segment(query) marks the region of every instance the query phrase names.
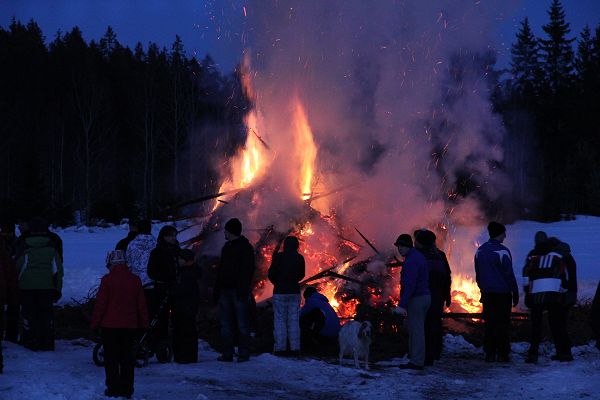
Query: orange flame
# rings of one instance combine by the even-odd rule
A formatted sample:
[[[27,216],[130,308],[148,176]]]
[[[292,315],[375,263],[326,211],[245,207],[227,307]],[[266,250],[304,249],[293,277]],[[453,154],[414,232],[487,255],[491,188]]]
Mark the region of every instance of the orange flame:
[[[260,177],[264,174],[267,169],[270,162],[265,146],[258,137],[259,116],[255,107],[245,116],[245,124],[247,131],[247,136],[245,144],[229,162],[230,175],[222,182],[219,192],[226,192],[231,190],[247,188]],[[241,75],[243,91],[249,99],[255,100],[255,95],[250,77],[250,58],[246,55],[242,69]]]
[[[294,112],[293,121],[295,148],[299,150],[298,158],[300,170],[299,183],[299,187],[302,199],[307,201],[312,196],[313,186],[313,177],[315,168],[314,164],[317,156],[317,148],[313,138],[313,134],[307,118],[306,113],[302,104],[297,97],[294,103]]]

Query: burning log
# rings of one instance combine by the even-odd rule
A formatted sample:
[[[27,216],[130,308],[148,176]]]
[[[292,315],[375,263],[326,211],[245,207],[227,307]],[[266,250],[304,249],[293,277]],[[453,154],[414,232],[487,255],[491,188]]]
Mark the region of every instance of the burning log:
[[[169,207],[164,208],[161,212],[164,215],[171,213],[186,206],[203,202],[209,200],[213,199],[229,194],[239,191],[239,189],[232,190],[221,192],[214,194],[207,195],[193,199],[182,202]]]
[[[334,269],[339,267],[356,258],[356,255],[345,260],[340,264],[337,264],[314,275],[304,280],[299,283],[300,286],[304,286],[308,284],[308,283],[322,278],[326,276]]]

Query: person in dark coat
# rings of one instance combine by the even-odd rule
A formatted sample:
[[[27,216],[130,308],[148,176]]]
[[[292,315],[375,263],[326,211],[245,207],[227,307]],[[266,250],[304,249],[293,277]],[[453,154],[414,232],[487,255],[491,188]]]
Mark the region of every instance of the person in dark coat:
[[[252,294],[252,280],[255,269],[254,249],[246,237],[242,236],[242,223],[236,218],[231,218],[225,225],[224,233],[226,242],[222,249],[220,261],[217,270],[217,276],[214,291],[215,296],[218,300],[223,351],[218,361],[233,362],[234,338],[234,330],[237,326],[238,336],[238,362],[244,362],[249,360],[250,350],[250,336],[249,311]]]
[[[169,296],[167,304],[162,310],[161,315],[158,316],[158,322],[154,331],[154,340],[158,343],[164,342],[168,340],[168,331],[173,301],[172,296],[172,292],[176,282],[179,265],[180,248],[177,239],[177,229],[170,225],[165,225],[159,232],[156,248],[151,251],[148,261],[147,270],[147,276],[154,282],[154,289],[151,303],[149,307],[150,315],[154,316],[165,297]]]
[[[315,352],[319,353],[333,350],[341,327],[339,317],[325,296],[317,291],[316,287],[310,286],[304,290],[303,295],[305,302],[300,312],[301,347],[304,352]]]
[[[511,304],[515,308],[519,301],[518,287],[512,265],[512,256],[509,249],[501,244],[506,237],[506,228],[502,224],[492,221],[488,226],[489,240],[478,248],[474,260],[476,276],[476,280],[481,292],[481,302],[483,306],[483,314],[485,322],[484,345],[485,359],[487,363],[496,361],[505,362],[510,362],[510,337],[509,333],[511,313]]]
[[[445,253],[437,248],[435,243],[436,239],[436,235],[431,231],[426,229],[422,229],[415,232],[415,247],[424,255],[428,267],[429,281],[429,286],[431,297],[431,304],[427,312],[425,323],[425,365],[433,365],[434,360],[439,360],[441,355],[443,344],[443,334],[442,321],[444,306],[449,307],[451,303],[451,270]]]
[[[15,306],[18,302],[18,288],[17,275],[13,259],[10,256],[6,250],[6,246],[4,242],[4,238],[0,237],[0,309],[4,309],[4,305]],[[2,337],[4,332],[3,321],[3,315],[0,313],[0,374],[2,374],[4,365],[3,361],[2,344]]]
[[[129,244],[138,234],[139,232],[138,226],[138,222],[134,220],[132,220],[128,222],[129,231],[126,237],[120,240],[117,244],[115,248],[117,250],[121,250],[126,251]]]
[[[578,285],[577,287],[576,261],[572,255],[570,245],[556,238],[552,237],[548,239],[555,244],[554,251],[562,256],[565,264],[564,274],[562,278],[562,286],[564,290],[562,297],[562,305],[559,316],[562,335],[561,348],[557,350],[557,354],[551,356],[551,360],[556,360],[564,362],[572,361],[573,357],[571,351],[572,344],[568,334],[568,318],[570,310],[577,302],[577,295]]]
[[[131,398],[134,391],[135,351],[134,347],[138,336],[138,330],[148,328],[148,317],[144,294],[140,278],[131,272],[126,264],[125,252],[120,250],[114,250],[107,257],[107,266],[110,271],[102,279],[96,298],[90,327],[93,331],[100,329],[104,351],[106,396]]]
[[[596,342],[596,346],[600,351],[600,282],[599,282],[593,301],[592,305],[591,320],[592,329]]]
[[[407,328],[409,336],[409,362],[400,366],[400,368],[420,370],[424,368],[426,354],[425,333],[425,319],[431,303],[431,297],[429,287],[429,275],[427,263],[424,256],[414,248],[412,239],[409,234],[401,234],[394,243],[400,255],[404,257],[404,261],[401,274],[400,289],[400,302],[395,312],[406,317]]]
[[[573,359],[571,354],[570,343],[566,325],[562,319],[564,305],[563,296],[566,271],[564,257],[555,251],[559,241],[555,238],[550,238],[536,244],[535,248],[531,251],[523,271],[524,291],[526,295],[526,305],[530,308],[531,332],[530,346],[526,363],[537,363],[539,344],[541,340],[543,315],[544,310],[548,311],[548,320],[556,348],[556,354],[564,357],[560,361],[569,361]]]
[[[201,271],[195,259],[195,255],[192,250],[184,249],[180,251],[179,260],[179,266],[175,286],[173,290],[173,349],[175,362],[180,363],[196,363],[198,359],[198,334],[196,317],[198,312],[200,292],[198,282],[201,276]]]
[[[11,342],[16,343],[18,342],[19,323],[20,315],[20,305],[17,295],[17,300],[7,305],[6,310],[6,323],[4,331],[4,339]],[[14,261],[16,256],[16,252],[18,243],[18,239],[16,235],[14,222],[10,221],[5,221],[0,226],[0,233],[1,241],[8,256]],[[0,319],[2,319],[2,312],[0,312]],[[0,340],[2,339],[2,335],[0,332]]]
[[[278,252],[274,254],[268,273],[268,278],[274,285],[272,298],[274,313],[274,335],[275,341],[273,353],[277,355],[286,355],[289,338],[290,350],[289,355],[298,355],[300,351],[300,331],[299,322],[300,300],[300,289],[299,282],[305,277],[305,261],[303,256],[298,253],[299,241],[295,236],[287,236],[283,244],[283,252]]]

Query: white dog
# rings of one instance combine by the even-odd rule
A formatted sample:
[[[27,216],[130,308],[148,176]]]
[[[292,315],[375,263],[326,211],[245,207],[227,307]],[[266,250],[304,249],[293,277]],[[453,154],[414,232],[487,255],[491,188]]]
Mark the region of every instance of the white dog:
[[[339,345],[340,349],[339,358],[340,366],[344,355],[353,355],[356,368],[360,368],[359,361],[359,357],[363,357],[365,364],[365,369],[369,370],[369,354],[372,338],[372,324],[368,321],[363,322],[357,321],[351,321],[344,324],[339,333]]]

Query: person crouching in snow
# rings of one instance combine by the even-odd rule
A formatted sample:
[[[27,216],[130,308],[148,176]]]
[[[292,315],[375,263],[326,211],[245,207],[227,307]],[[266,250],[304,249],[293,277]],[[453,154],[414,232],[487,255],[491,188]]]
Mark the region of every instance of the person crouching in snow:
[[[120,397],[131,398],[134,391],[134,374],[135,362],[134,345],[138,335],[137,329],[143,329],[148,327],[148,316],[144,294],[140,278],[128,270],[125,257],[125,252],[121,250],[115,250],[108,254],[106,262],[110,272],[103,277],[97,295],[92,318],[91,327],[92,331],[100,328],[104,349],[106,384],[105,395],[111,397]]]

